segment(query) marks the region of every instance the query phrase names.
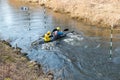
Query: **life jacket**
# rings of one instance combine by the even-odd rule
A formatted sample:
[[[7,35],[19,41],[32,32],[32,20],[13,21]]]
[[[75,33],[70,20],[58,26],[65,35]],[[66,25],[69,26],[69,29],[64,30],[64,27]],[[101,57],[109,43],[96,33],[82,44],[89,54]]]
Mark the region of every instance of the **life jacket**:
[[[55,36],[59,36],[63,35],[63,32],[59,31],[55,31],[54,34]]]
[[[50,35],[45,34],[43,39],[44,39],[45,42],[47,42],[51,41]]]

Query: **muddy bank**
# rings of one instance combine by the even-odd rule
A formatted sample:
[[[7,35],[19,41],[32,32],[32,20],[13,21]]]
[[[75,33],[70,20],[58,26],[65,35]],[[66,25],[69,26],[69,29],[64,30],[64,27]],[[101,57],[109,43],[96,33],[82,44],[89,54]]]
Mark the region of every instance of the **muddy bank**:
[[[20,48],[15,49],[12,47],[11,46],[8,42],[4,41],[0,41],[0,80],[53,80],[49,78],[53,78],[51,73],[49,73],[46,75],[44,74],[42,70],[41,65],[39,65],[35,62],[31,61],[28,60],[25,56],[21,55]]]
[[[70,15],[70,17],[78,20],[88,24],[91,25],[102,27],[108,27],[112,25],[114,25],[118,27],[120,26],[120,4],[119,6],[120,1],[118,0],[100,0],[102,1],[96,0],[73,0],[75,1],[71,0],[26,0],[26,2],[33,3],[39,3],[41,5],[45,5],[47,7],[52,9],[56,12],[66,13]],[[20,0],[22,1],[24,0]]]

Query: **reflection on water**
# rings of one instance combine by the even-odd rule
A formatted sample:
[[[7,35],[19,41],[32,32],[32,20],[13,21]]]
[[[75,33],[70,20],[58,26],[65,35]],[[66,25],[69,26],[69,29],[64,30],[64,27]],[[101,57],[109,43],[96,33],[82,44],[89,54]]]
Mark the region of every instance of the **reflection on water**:
[[[29,58],[38,62],[43,65],[43,69],[46,73],[50,70],[54,71],[56,80],[62,76],[62,80],[112,80],[116,80],[119,78],[119,74],[118,74],[120,66],[118,62],[120,58],[119,59],[120,54],[119,53],[120,49],[120,45],[119,41],[120,37],[119,34],[113,34],[115,35],[113,41],[113,55],[112,53],[113,62],[109,62],[109,56],[110,56],[109,52],[110,46],[109,48],[110,42],[110,31],[109,29],[105,29],[97,28],[96,27],[87,25],[76,21],[65,15],[66,14],[55,13],[48,9],[45,9],[46,13],[45,15],[44,13],[44,9],[43,7],[35,6],[30,6],[29,4],[21,2],[18,2],[14,0],[0,0],[0,37],[8,41],[13,45],[11,46],[16,46],[21,47],[23,52],[27,52]],[[40,45],[35,49],[31,47],[31,42],[35,41],[38,38],[49,30],[53,31],[52,30],[55,26],[60,26],[62,30],[68,27],[70,31],[75,31],[75,33],[73,34],[68,35],[68,37],[66,37],[66,39],[53,42],[48,44],[42,45]],[[26,6],[30,8],[30,10],[28,11],[22,11],[21,8],[22,6]],[[48,49],[48,47],[51,46],[50,50],[45,50],[46,48],[45,49],[46,45]],[[108,74],[112,74],[112,76],[110,75]]]

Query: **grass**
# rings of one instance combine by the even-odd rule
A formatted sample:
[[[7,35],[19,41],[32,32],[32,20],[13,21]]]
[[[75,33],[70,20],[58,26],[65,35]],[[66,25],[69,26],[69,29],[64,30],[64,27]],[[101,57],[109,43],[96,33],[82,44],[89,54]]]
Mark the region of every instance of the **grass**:
[[[27,58],[21,55],[16,52],[13,48],[6,44],[1,41],[0,42],[0,80],[51,80],[47,78],[46,79],[46,74],[45,76],[40,65],[36,64],[35,62],[29,61],[28,62]]]

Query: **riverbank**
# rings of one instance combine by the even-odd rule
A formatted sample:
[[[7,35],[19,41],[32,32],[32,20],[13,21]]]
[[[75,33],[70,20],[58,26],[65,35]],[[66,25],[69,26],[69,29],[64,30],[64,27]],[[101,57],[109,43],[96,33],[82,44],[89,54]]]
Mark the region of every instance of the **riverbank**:
[[[48,8],[50,8],[56,12],[67,13],[70,17],[79,21],[81,21],[90,25],[101,27],[110,27],[111,25],[115,25],[115,27],[119,27],[120,25],[120,4],[119,6],[120,1],[118,0],[91,0],[87,1],[89,0],[73,0],[75,1],[71,0],[59,0],[61,1],[55,0],[26,0],[26,2],[33,3],[37,3],[41,5],[45,5]]]
[[[28,60],[25,56],[21,55],[20,48],[15,49],[12,47],[11,46],[8,42],[4,41],[0,41],[0,80],[52,80],[53,77],[51,78],[52,75],[51,74],[45,75],[42,70],[41,65],[39,65],[35,62],[31,61]]]

